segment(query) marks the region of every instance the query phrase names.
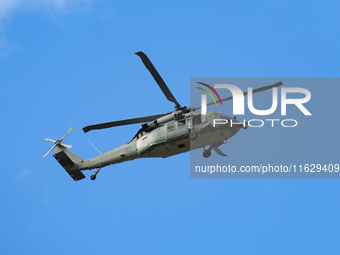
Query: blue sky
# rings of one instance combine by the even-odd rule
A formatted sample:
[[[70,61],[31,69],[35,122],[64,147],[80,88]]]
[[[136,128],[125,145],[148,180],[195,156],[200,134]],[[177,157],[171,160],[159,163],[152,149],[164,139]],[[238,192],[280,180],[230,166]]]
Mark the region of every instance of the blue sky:
[[[168,102],[140,60],[133,52],[145,51],[179,102],[184,106],[190,103],[190,78],[210,77],[339,77],[339,3],[335,1],[236,1],[174,1],[168,2],[146,1],[132,1],[121,3],[105,1],[48,0],[24,1],[17,0],[0,2],[0,17],[1,133],[2,174],[0,180],[2,209],[0,213],[2,253],[7,254],[208,254],[337,254],[339,249],[339,179],[190,179],[188,153],[165,159],[142,159],[102,169],[95,182],[88,178],[76,183],[72,180],[51,155],[42,158],[52,144],[43,140],[46,136],[57,140],[72,126],[73,130],[64,142],[74,145],[72,150],[85,159],[98,155],[88,138],[102,153],[129,141],[139,129],[139,125],[116,128],[84,134],[80,128],[90,124],[163,113],[173,110],[173,104]],[[303,163],[339,163],[338,132],[339,86],[309,86],[312,98],[308,108],[314,116],[304,119],[301,125],[289,134],[279,129],[243,130],[222,148],[232,162],[258,162],[260,157],[263,161],[288,162],[299,160]]]

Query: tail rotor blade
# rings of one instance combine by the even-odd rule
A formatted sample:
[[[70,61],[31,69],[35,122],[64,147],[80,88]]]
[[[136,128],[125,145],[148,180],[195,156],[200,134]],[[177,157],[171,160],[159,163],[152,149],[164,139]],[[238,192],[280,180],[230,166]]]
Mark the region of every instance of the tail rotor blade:
[[[60,141],[64,139],[73,129],[73,127],[71,127],[66,133],[60,140]]]
[[[67,144],[66,144],[62,142],[61,141],[60,145],[67,148],[71,148],[74,146]]]
[[[55,143],[56,143],[56,140],[50,139],[51,138],[46,138],[43,140],[49,141]]]
[[[52,147],[43,157],[45,158],[57,145],[56,143],[53,147],[52,145]]]
[[[44,140],[49,141],[54,143],[54,144],[50,150],[43,156],[44,158],[54,149],[59,145],[67,148],[71,148],[74,146],[70,145],[67,144],[63,143],[62,144],[62,140],[72,131],[73,127],[72,126],[60,140],[54,140],[49,138],[45,138]]]

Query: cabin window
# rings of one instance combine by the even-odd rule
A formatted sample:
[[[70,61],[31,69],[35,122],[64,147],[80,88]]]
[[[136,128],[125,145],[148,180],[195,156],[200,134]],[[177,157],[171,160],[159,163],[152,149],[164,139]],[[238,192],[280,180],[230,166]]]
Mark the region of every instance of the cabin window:
[[[185,126],[185,122],[183,121],[179,121],[178,124],[178,129],[186,127]]]
[[[175,123],[171,124],[168,124],[167,129],[167,131],[174,131],[175,129]]]

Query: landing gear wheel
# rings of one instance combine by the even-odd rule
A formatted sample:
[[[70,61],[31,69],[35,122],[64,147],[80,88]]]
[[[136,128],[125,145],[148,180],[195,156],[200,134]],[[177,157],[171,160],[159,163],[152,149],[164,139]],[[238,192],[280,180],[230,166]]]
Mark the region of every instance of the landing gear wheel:
[[[92,177],[89,177],[92,179],[90,180],[95,180],[97,175],[99,172],[101,168],[96,168],[96,170],[94,174],[90,176]]]
[[[195,140],[198,136],[196,132],[192,131],[190,131],[189,136],[190,141],[191,140]]]
[[[209,150],[205,150],[203,153],[203,157],[206,158],[210,157],[211,155],[211,151]]]

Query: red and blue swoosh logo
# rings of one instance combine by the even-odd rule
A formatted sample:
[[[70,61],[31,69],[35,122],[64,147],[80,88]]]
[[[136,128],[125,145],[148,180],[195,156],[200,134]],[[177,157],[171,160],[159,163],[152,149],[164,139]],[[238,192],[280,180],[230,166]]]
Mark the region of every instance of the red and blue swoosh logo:
[[[196,82],[198,83],[205,86],[210,89],[210,90],[214,92],[214,93],[218,98],[221,105],[222,107],[222,102],[219,95],[214,88],[207,84],[200,82]],[[197,88],[202,90],[206,92],[206,93],[210,95],[210,96],[213,100],[215,104],[216,105],[217,105],[216,101],[213,95],[209,90],[199,87],[197,87]]]

